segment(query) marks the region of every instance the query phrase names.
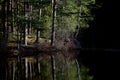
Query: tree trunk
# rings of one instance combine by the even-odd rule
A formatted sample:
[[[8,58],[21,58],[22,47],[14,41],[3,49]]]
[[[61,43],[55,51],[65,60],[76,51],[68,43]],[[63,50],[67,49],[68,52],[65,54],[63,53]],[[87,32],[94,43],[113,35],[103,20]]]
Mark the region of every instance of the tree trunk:
[[[11,14],[12,12],[11,17],[12,15],[11,21],[12,19],[11,28],[11,32],[14,33],[14,20],[15,22],[14,17],[14,12],[15,14],[14,9],[14,2],[15,1],[11,0]]]
[[[27,30],[28,28],[27,33],[29,36],[30,32],[30,23],[28,23],[28,27]]]
[[[39,43],[40,42],[39,37],[40,39],[40,26],[41,28],[40,24],[38,29],[37,27],[36,36],[36,42]],[[40,7],[39,12],[39,19],[41,19],[42,9]],[[41,1],[43,0],[39,0]],[[39,4],[40,4],[40,3],[39,2]]]
[[[4,0],[2,6],[2,14],[3,18],[2,16],[3,29],[3,38],[6,42],[7,38],[7,14],[8,8],[7,10],[8,6],[7,4],[8,4],[6,0]]]
[[[28,25],[28,35],[31,34],[31,30],[32,24],[31,22],[32,18],[31,16],[27,19],[29,20]],[[29,14],[32,14],[32,5],[29,5]]]
[[[24,28],[24,43],[26,47],[27,45],[27,23]]]
[[[51,40],[51,46],[54,46],[55,44],[55,26],[56,14],[56,0],[52,0],[52,27]]]
[[[24,26],[24,43],[26,47],[27,45],[27,35],[28,31],[27,33],[28,29],[27,31],[28,26],[28,22],[27,22],[26,22]],[[25,19],[26,21],[28,20],[27,16],[28,18],[28,9],[29,5],[28,4],[28,0],[25,0],[24,5],[24,16],[27,18]]]
[[[32,32],[32,25],[31,20],[32,22],[32,17],[30,15],[30,19],[28,20],[30,20],[29,27],[29,34],[33,33]],[[31,4],[30,6],[30,14],[32,14],[33,10],[33,8]]]
[[[11,21],[12,19],[13,21],[13,12],[12,14],[13,11],[12,6],[13,0],[10,0],[9,4],[9,8],[10,16],[9,15]],[[14,21],[10,22],[10,32],[13,33],[13,22]]]
[[[18,46],[18,63],[17,61],[18,72],[17,79],[20,80],[21,80],[22,73],[21,68],[21,42],[19,41],[21,41],[19,37],[20,37],[19,34],[20,25],[18,24],[17,25],[17,31],[16,29],[17,33],[17,38],[18,44],[17,42]],[[17,0],[17,14],[19,17],[20,13],[20,0]],[[17,17],[17,24],[18,22],[19,24],[19,19]]]
[[[36,34],[36,42],[39,43],[40,42],[40,38],[39,40],[40,36],[40,31],[41,30],[37,29]]]

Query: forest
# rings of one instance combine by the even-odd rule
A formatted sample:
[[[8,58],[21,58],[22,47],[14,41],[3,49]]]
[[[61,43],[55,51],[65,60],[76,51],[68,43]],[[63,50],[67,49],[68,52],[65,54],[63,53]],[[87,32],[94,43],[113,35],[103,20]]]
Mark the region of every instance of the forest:
[[[81,49],[84,44],[84,42],[82,39],[84,36],[85,31],[90,27],[90,23],[94,20],[94,16],[95,16],[92,12],[92,10],[99,8],[102,4],[98,5],[95,4],[95,0],[0,0],[0,64],[0,80],[92,80],[93,76],[88,74],[89,70],[90,69],[86,67],[79,62],[76,58],[76,56],[80,53],[78,49]]]

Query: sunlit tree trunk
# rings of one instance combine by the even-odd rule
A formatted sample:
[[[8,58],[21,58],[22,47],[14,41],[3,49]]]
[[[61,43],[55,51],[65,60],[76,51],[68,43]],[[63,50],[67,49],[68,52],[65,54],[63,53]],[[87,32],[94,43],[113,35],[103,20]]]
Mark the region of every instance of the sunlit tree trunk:
[[[25,24],[24,31],[24,43],[26,47],[27,45],[27,30],[28,32],[27,27],[29,25]]]
[[[29,1],[28,0],[24,0],[24,14],[26,22],[24,26],[24,40],[23,40],[26,47],[27,45],[27,39],[28,27],[28,21],[27,23],[28,19],[28,15],[29,9],[29,3],[28,5]]]
[[[27,19],[29,20],[28,25],[28,35],[32,33],[32,25],[31,20],[32,22],[32,17],[31,16]],[[33,11],[33,6],[29,4],[29,14],[31,15]]]
[[[11,31],[14,35],[15,34],[17,33],[15,25],[15,6],[16,8],[15,4],[16,4],[14,0],[11,0],[11,14],[12,12],[11,17],[12,22],[11,25]]]
[[[13,34],[17,34],[17,30],[15,26],[15,11],[16,7],[15,4],[18,4],[13,0],[11,0],[11,7],[12,13],[11,15],[12,19],[11,17],[12,22],[11,25],[11,31]]]

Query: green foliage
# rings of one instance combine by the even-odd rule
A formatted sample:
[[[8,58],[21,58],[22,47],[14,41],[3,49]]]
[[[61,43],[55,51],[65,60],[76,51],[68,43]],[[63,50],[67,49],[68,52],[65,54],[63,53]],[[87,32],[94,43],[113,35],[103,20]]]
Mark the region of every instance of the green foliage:
[[[89,24],[88,24],[91,19],[92,21],[94,17],[95,16],[91,15],[91,8],[92,10],[94,3],[95,5],[95,0],[57,0],[56,17],[55,25],[56,29],[56,35],[58,35],[63,39],[67,38],[74,32],[77,25],[79,25],[83,28],[88,28],[89,26]],[[10,26],[14,26],[15,27],[20,26],[22,31],[22,28],[24,28],[26,24],[31,24],[34,30],[35,29],[39,27],[46,29],[41,33],[42,37],[44,37],[48,38],[48,36],[50,37],[51,28],[52,22],[52,0],[28,0],[27,4],[25,3],[28,7],[26,8],[29,10],[25,10],[24,7],[24,0],[21,0],[18,5],[16,1],[13,1],[13,6],[14,12],[7,15],[8,19],[7,17]],[[2,7],[0,4],[0,10],[1,12]],[[32,11],[30,10],[30,6],[32,6]],[[40,13],[40,9],[41,11],[41,16]],[[1,22],[0,20],[0,24],[2,24]],[[1,0],[2,3],[3,0]],[[18,13],[19,11],[19,15]]]
[[[81,76],[82,80],[92,80],[93,78],[94,77],[88,74],[89,70],[90,69],[82,65],[81,68]]]
[[[36,7],[39,8],[43,8],[49,5],[50,5],[51,1],[52,0],[29,0],[30,4],[31,4]]]
[[[57,32],[56,33],[58,38],[61,37],[59,38],[64,39],[70,37],[73,32],[75,32],[76,26],[79,25],[80,25],[81,28],[88,28],[89,26],[88,22],[89,24],[89,20],[90,21],[94,19],[94,17],[91,13],[91,8],[92,10],[94,3],[95,5],[95,0],[88,0],[90,1],[86,0],[74,0],[76,1],[72,0],[64,0],[66,1],[62,0],[59,0],[57,3],[57,15],[56,19],[57,19],[56,25],[57,29],[56,28]]]
[[[77,1],[78,8],[77,8],[79,13],[78,16],[78,22],[82,28],[88,28],[89,26],[88,22],[91,20],[93,20],[94,16],[91,14],[91,10],[94,6],[95,4],[95,0],[88,0],[90,1],[86,0],[77,0],[80,2],[78,3]]]

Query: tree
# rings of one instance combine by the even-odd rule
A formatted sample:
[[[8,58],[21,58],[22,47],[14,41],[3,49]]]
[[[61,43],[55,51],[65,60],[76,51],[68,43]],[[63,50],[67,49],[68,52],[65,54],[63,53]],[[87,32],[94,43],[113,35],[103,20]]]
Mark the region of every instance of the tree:
[[[67,1],[62,0],[58,0],[57,9],[57,15],[56,19],[57,19],[56,29],[57,27],[56,32],[56,39],[57,37],[59,41],[60,39],[63,40],[70,37],[73,38],[74,34],[73,36],[74,32],[76,32],[75,36],[76,35],[77,37],[80,29],[80,28],[83,29],[84,29],[88,28],[89,24],[89,21],[93,19],[93,17],[95,16],[91,15],[91,11],[90,11],[95,3],[95,0],[89,0],[91,1],[83,0],[74,0],[76,1],[70,0],[65,0]],[[76,31],[76,26],[78,26],[78,28]]]
[[[55,26],[56,14],[56,7],[57,3],[56,5],[56,0],[52,0],[52,27],[51,40],[51,46],[54,46],[55,44]]]

